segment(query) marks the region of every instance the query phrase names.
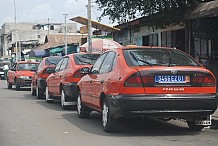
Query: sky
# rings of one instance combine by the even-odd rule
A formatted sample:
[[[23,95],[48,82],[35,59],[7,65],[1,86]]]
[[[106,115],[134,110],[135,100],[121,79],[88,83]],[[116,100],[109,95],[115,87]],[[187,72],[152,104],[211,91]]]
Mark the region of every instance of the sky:
[[[64,15],[62,14],[68,14],[67,19],[67,23],[74,22],[68,19],[78,16],[82,16],[87,18],[87,10],[85,5],[87,5],[88,1],[89,0],[0,0],[0,28],[4,23],[9,22],[15,22],[15,11],[16,13],[16,21],[17,23],[22,22],[30,22],[39,24],[42,23],[48,23],[48,19],[49,19],[49,23],[64,23],[65,19]],[[99,11],[97,6],[93,2],[92,7],[92,20],[97,20],[97,17],[101,16],[101,11]],[[111,24],[108,18],[109,17],[106,17],[102,19],[101,23],[103,23],[107,25],[113,26],[116,24]],[[77,26],[81,26],[81,25],[77,23]],[[15,1],[15,6],[14,4]],[[16,12],[15,10],[16,7]]]

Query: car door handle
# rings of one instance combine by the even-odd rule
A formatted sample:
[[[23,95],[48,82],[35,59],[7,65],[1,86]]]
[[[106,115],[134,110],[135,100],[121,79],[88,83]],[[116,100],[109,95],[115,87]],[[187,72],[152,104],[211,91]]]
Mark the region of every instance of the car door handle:
[[[100,82],[101,84],[104,83],[104,80],[101,80]]]
[[[89,83],[92,83],[92,81],[89,81]]]

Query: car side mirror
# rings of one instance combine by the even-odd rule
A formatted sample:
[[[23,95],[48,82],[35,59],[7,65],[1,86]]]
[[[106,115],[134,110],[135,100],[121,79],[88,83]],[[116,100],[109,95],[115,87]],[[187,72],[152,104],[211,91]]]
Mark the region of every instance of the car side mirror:
[[[12,71],[16,71],[16,69],[15,68],[11,68]]]
[[[84,67],[80,69],[80,73],[83,74],[89,74],[90,72],[90,68],[88,67]]]
[[[43,72],[43,73],[50,74],[55,72],[55,68],[53,67],[50,67],[46,68]]]

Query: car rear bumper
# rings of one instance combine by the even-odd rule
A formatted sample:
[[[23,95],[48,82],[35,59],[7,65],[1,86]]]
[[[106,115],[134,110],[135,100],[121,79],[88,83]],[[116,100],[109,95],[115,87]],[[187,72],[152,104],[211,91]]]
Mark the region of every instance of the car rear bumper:
[[[124,95],[112,96],[108,96],[109,104],[111,112],[111,116],[114,118],[127,117],[148,117],[165,118],[163,117],[172,118],[184,118],[204,116],[210,115],[214,113],[217,108],[217,96],[214,94],[205,95],[198,94],[200,95]]]
[[[72,101],[76,101],[76,97],[77,87],[77,82],[72,82],[74,83],[65,84],[63,87],[64,90],[66,95],[70,97],[69,100]]]

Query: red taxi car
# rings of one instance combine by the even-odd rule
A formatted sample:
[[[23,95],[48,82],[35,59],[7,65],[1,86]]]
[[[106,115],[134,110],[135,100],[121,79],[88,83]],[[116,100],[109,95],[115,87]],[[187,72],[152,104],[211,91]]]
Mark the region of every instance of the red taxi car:
[[[11,69],[8,71],[7,82],[8,89],[11,89],[13,84],[14,86],[15,84],[16,90],[20,90],[21,87],[30,86],[31,84],[31,79],[34,73],[35,72],[30,70],[35,69],[36,69],[38,65],[38,62],[26,61],[20,61],[13,64]]]
[[[50,74],[51,74],[56,66],[56,65],[60,60],[63,57],[57,56],[49,56],[51,57],[46,57],[41,60],[38,66],[38,68],[34,70],[34,69],[31,71],[35,71],[35,72],[32,78],[31,90],[31,94],[34,96],[36,95],[38,99],[40,99],[44,97],[45,90],[46,86],[46,80],[49,75]]]
[[[207,69],[187,54],[175,48],[129,46],[112,51],[107,52],[101,55],[90,70],[87,68],[80,69],[82,73],[87,73],[78,83],[77,111],[79,118],[88,118],[90,114],[93,110],[99,111],[102,115],[102,124],[104,131],[111,132],[116,130],[117,120],[124,117],[152,117],[162,119],[174,119],[178,118],[186,120],[190,129],[195,130],[201,130],[203,127],[211,124],[210,114],[213,114],[217,107],[216,82],[213,74]]]
[[[76,90],[77,84],[80,79],[84,74],[80,74],[80,68],[85,67],[90,67],[95,61],[99,56],[101,54],[93,54],[79,53],[75,53],[73,54],[67,55],[59,61],[53,73],[49,75],[46,81],[47,86],[46,87],[46,101],[49,102],[54,100],[55,99],[61,99],[61,105],[63,109],[67,108],[73,105],[76,105]]]

